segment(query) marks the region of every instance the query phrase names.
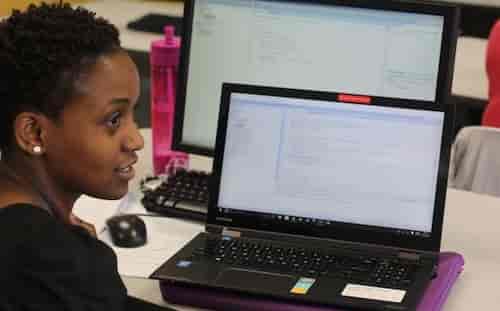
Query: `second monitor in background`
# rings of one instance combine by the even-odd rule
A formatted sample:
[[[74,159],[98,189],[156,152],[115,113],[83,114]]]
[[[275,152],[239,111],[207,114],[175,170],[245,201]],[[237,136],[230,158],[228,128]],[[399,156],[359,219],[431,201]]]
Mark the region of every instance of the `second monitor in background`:
[[[348,4],[344,1],[295,1],[240,0],[191,0],[185,2],[179,83],[176,110],[173,149],[204,155],[213,156],[222,82],[227,82],[264,85],[278,87],[359,94],[381,97],[400,98],[442,103],[448,99],[451,77],[442,75],[446,72],[445,68],[452,66],[454,56],[444,46],[455,43],[450,40],[454,35],[449,30],[457,26],[445,24],[451,20],[439,14],[435,7],[408,2],[403,4],[392,1],[354,1]]]

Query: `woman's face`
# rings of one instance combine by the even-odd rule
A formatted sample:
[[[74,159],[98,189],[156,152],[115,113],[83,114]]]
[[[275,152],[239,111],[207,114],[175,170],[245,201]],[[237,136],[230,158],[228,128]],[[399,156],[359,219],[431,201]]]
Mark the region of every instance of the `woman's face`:
[[[83,193],[103,199],[117,199],[128,193],[128,183],[134,176],[133,164],[137,161],[136,151],[142,148],[144,143],[134,119],[134,111],[140,91],[139,86],[139,77],[136,66],[125,52],[117,52],[109,55],[100,57],[96,65],[79,83],[79,94],[64,108],[60,120],[48,127],[44,148],[47,171],[52,182],[62,195],[77,196]]]

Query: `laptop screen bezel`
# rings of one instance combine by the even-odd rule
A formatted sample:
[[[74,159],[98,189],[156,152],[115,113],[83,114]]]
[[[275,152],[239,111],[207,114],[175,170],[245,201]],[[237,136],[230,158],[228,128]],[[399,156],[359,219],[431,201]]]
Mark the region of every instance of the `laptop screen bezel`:
[[[417,109],[421,105],[425,106],[426,110],[443,112],[444,116],[441,143],[433,216],[432,229],[429,237],[403,235],[395,232],[393,228],[368,230],[358,225],[338,224],[330,227],[316,228],[309,225],[297,226],[284,225],[262,218],[250,217],[246,215],[231,214],[230,222],[220,215],[219,207],[218,194],[220,189],[227,125],[230,108],[229,102],[232,93],[275,96],[328,101],[336,102],[338,94],[336,93],[289,89],[237,84],[224,84],[222,90],[222,101],[216,147],[217,152],[214,158],[207,224],[250,230],[274,232],[346,241],[350,242],[374,244],[407,249],[415,249],[425,251],[438,251],[440,243],[447,185],[448,168],[450,147],[452,138],[452,110],[450,105],[441,105],[432,107],[433,103],[411,100],[404,108]]]
[[[453,106],[449,103],[458,25],[458,12],[455,7],[421,5],[390,2],[401,10],[407,9],[413,12],[439,13],[445,17],[435,102],[407,100],[409,104],[408,108],[417,108],[419,104],[430,110],[443,111],[444,117],[441,146],[438,169],[432,226],[430,236],[402,236],[392,230],[382,231],[378,230],[370,232],[356,229],[356,226],[341,226],[333,230],[304,232],[299,235],[320,238],[381,245],[406,249],[437,252],[440,248],[447,186],[448,170],[453,128]],[[210,196],[207,219],[207,225],[236,228],[240,230],[250,230],[276,232],[287,234],[295,234],[276,227],[270,229],[268,224],[244,217],[232,216],[230,222],[219,216],[218,196],[220,185],[226,133],[230,106],[230,95],[234,92],[238,93],[336,101],[335,93],[238,84],[224,83],[222,90],[212,174],[212,182],[210,188]],[[355,3],[363,7],[374,7],[363,1],[354,1],[351,6]]]

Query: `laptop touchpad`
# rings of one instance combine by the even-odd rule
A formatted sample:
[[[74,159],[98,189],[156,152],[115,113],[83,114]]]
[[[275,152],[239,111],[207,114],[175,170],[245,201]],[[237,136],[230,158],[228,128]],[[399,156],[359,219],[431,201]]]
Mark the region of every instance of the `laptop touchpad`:
[[[243,289],[253,291],[261,289],[264,287],[268,290],[278,292],[288,292],[296,282],[296,279],[292,276],[275,273],[270,273],[258,271],[233,268],[231,268],[221,272],[218,276],[215,282],[216,285],[228,288],[232,288]]]

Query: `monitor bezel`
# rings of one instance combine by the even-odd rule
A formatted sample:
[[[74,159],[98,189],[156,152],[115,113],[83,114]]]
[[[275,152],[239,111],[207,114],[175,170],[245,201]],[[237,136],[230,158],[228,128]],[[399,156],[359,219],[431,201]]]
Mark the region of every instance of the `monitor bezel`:
[[[455,47],[458,34],[459,16],[459,6],[447,3],[420,2],[385,0],[376,1],[364,0],[276,0],[280,2],[302,3],[315,4],[332,5],[348,7],[356,7],[370,9],[380,9],[393,11],[436,15],[444,17],[443,34],[436,91],[435,97],[435,101],[442,102],[448,99],[441,94],[450,90],[453,72],[452,68],[454,63],[446,60],[454,60]],[[201,0],[186,0],[184,4],[183,31],[181,42],[180,60],[178,74],[178,78],[176,90],[176,106],[174,114],[172,149],[198,155],[214,157],[214,148],[209,148],[201,146],[189,144],[183,141],[184,116],[186,105],[185,101],[188,84],[189,62],[191,43],[192,26],[193,22],[195,2]],[[263,1],[277,1],[275,0],[260,0]],[[451,70],[449,75],[445,74]]]

